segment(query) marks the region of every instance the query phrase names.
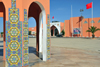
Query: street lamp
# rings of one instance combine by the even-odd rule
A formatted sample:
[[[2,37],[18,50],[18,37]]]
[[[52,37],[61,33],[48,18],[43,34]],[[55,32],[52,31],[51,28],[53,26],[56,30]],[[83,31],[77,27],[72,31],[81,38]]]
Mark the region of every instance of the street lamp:
[[[80,8],[81,16],[81,38],[82,36],[82,18],[83,20],[82,12],[85,10],[81,9]]]
[[[81,15],[82,17],[82,12],[85,10],[81,9],[80,8]]]

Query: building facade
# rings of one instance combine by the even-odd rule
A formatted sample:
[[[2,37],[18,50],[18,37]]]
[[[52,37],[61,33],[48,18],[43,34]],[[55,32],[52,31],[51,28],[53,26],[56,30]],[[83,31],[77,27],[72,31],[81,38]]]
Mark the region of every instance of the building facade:
[[[31,27],[30,26],[29,31],[31,31],[31,35],[36,36],[36,26],[35,27]]]
[[[56,22],[54,21],[51,23],[50,24],[51,36],[55,36],[62,33],[61,32],[63,29],[64,31],[64,23],[62,22]],[[31,35],[34,35],[33,32],[36,33],[37,29],[36,31],[36,27],[31,27],[30,26],[29,31],[31,31]],[[43,30],[43,24],[42,26],[42,32]]]
[[[64,28],[64,23],[62,22],[58,22],[52,21],[54,22],[50,23],[51,35],[51,36],[55,36],[59,34],[61,34],[61,32]]]
[[[92,18],[83,18],[82,20],[82,17],[73,17],[71,18],[69,19],[71,20],[65,20],[64,25],[65,37],[73,37],[71,36],[76,37],[92,37],[92,33],[91,32],[87,32],[85,31],[89,29],[87,28],[90,28],[92,25],[93,23],[93,27],[94,26],[98,28],[100,28],[100,17],[96,18],[93,18],[93,21]],[[95,32],[95,37],[100,37],[100,31],[96,31],[98,32]]]
[[[56,36],[57,34],[61,34],[61,31],[64,30],[65,32],[65,37],[92,37],[92,33],[91,32],[87,32],[85,31],[89,29],[88,28],[92,26],[92,24],[93,22],[93,27],[94,26],[98,28],[100,28],[100,17],[96,18],[93,18],[93,21],[92,20],[92,18],[83,18],[82,20],[82,17],[74,17],[70,18],[70,20],[65,20],[64,24],[63,22],[58,22],[54,21],[51,23],[50,24],[51,36]],[[29,32],[30,31],[36,32],[36,27],[31,27],[33,28],[29,28]],[[100,37],[100,31],[98,31],[95,33],[95,37]],[[43,29],[43,26],[42,27]]]

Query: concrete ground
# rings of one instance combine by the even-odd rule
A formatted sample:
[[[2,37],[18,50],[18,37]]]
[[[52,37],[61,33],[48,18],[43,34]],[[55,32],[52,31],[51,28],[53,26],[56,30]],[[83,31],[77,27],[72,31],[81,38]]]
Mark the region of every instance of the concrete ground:
[[[36,53],[36,38],[29,38],[29,67],[100,67],[100,38],[93,39],[85,38],[57,38],[53,37],[55,38],[51,38],[51,59],[49,61],[45,62],[44,62],[35,55]],[[3,63],[2,58],[3,58],[2,53],[3,43],[1,37],[0,40],[0,67],[3,67]]]
[[[51,38],[51,46],[57,46],[62,47],[73,48],[80,49],[94,51],[98,51],[96,52],[100,51],[100,38],[90,39],[92,38]]]

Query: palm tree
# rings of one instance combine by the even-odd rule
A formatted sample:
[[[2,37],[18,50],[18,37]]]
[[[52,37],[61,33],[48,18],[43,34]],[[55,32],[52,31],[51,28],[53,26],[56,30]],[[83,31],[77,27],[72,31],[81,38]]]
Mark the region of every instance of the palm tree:
[[[91,32],[92,34],[92,38],[96,37],[95,36],[94,33],[99,30],[100,30],[99,28],[92,26],[91,25],[91,29],[90,27],[86,32]]]

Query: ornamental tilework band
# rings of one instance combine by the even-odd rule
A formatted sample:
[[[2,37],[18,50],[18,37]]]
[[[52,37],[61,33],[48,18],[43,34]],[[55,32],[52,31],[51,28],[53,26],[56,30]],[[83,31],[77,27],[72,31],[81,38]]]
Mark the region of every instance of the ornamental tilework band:
[[[50,15],[47,15],[47,60],[51,59],[50,58]]]
[[[13,9],[16,8],[16,0],[11,0],[12,7]]]
[[[23,29],[23,36],[24,42],[24,46],[23,50],[24,48],[23,55],[23,59],[24,57],[23,62],[24,67],[25,66],[29,64],[29,62],[27,61],[29,61],[28,48],[28,26],[27,15],[27,11],[28,10],[24,9],[24,16]]]
[[[6,58],[8,65],[8,67],[21,67],[22,65],[22,22],[19,21],[19,9],[16,8],[16,0],[12,0],[12,8],[9,8],[9,19],[10,20],[6,21]]]

